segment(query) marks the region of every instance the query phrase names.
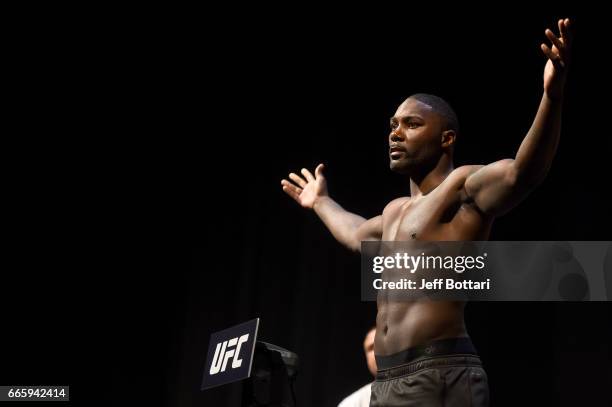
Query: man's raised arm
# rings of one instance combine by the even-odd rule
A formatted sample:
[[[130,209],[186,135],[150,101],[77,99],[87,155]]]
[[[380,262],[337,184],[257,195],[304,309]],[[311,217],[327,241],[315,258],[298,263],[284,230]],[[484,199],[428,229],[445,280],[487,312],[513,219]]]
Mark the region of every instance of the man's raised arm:
[[[305,167],[301,171],[303,177],[291,172],[289,176],[293,183],[283,179],[281,183],[283,190],[304,208],[313,209],[333,235],[341,244],[353,251],[359,251],[363,240],[380,240],[382,236],[382,224],[381,215],[368,220],[358,215],[346,211],[328,195],[325,177],[323,175],[324,164],[319,164],[315,170],[314,176]]]
[[[541,49],[548,59],[544,71],[544,92],[535,118],[514,159],[502,160],[477,169],[465,181],[465,192],[484,213],[495,216],[503,214],[524,199],[533,188],[543,181],[552,163],[560,137],[561,115],[564,88],[568,69],[571,44],[570,21],[566,19],[558,21],[560,35],[558,38],[549,28],[544,32],[551,42],[552,48],[542,43]]]

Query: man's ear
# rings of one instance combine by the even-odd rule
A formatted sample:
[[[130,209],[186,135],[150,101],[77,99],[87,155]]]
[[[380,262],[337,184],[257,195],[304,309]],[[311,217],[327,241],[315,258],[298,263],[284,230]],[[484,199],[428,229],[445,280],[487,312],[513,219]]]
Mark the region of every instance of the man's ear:
[[[441,143],[442,148],[446,148],[454,146],[456,138],[456,132],[453,130],[447,130],[442,132]]]

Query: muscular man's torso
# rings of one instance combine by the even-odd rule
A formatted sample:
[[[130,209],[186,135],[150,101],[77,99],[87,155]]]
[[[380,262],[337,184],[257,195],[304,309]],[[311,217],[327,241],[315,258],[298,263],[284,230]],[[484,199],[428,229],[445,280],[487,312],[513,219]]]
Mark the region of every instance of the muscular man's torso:
[[[409,197],[397,199],[388,204],[382,215],[382,241],[407,241],[411,240],[442,241],[487,240],[493,220],[486,216],[471,202],[464,189],[465,180],[478,166],[464,166],[453,170],[444,181],[429,193],[414,199]],[[389,301],[382,291],[377,298],[378,311],[376,324],[375,351],[377,355],[389,355],[433,340],[451,337],[467,336],[463,314],[465,303],[461,302],[423,300],[411,301]]]

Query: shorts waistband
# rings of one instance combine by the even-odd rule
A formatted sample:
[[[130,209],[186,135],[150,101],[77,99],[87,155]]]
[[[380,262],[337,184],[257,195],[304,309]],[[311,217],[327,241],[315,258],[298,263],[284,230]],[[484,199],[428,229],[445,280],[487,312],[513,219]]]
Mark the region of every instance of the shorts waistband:
[[[409,348],[403,351],[389,355],[375,355],[378,370],[384,370],[410,363],[421,357],[429,357],[459,355],[468,355],[477,356],[478,354],[470,338],[468,337],[457,337],[432,341],[419,346]]]
[[[416,361],[389,369],[381,370],[377,370],[376,381],[383,381],[412,374],[422,370],[439,367],[450,366],[470,366],[483,367],[480,358],[476,355],[452,355],[450,356],[440,356],[420,359]]]

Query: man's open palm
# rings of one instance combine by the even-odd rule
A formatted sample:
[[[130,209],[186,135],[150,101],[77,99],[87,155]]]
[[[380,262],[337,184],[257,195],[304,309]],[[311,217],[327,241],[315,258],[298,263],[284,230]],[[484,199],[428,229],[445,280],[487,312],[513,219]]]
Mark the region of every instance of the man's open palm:
[[[311,172],[304,168],[301,171],[303,178],[294,173],[290,173],[289,177],[293,183],[284,179],[281,181],[282,189],[304,208],[312,209],[317,199],[323,196],[327,196],[327,189],[325,177],[324,177],[322,172],[324,168],[324,164],[319,164],[315,170],[315,175],[313,176]]]

